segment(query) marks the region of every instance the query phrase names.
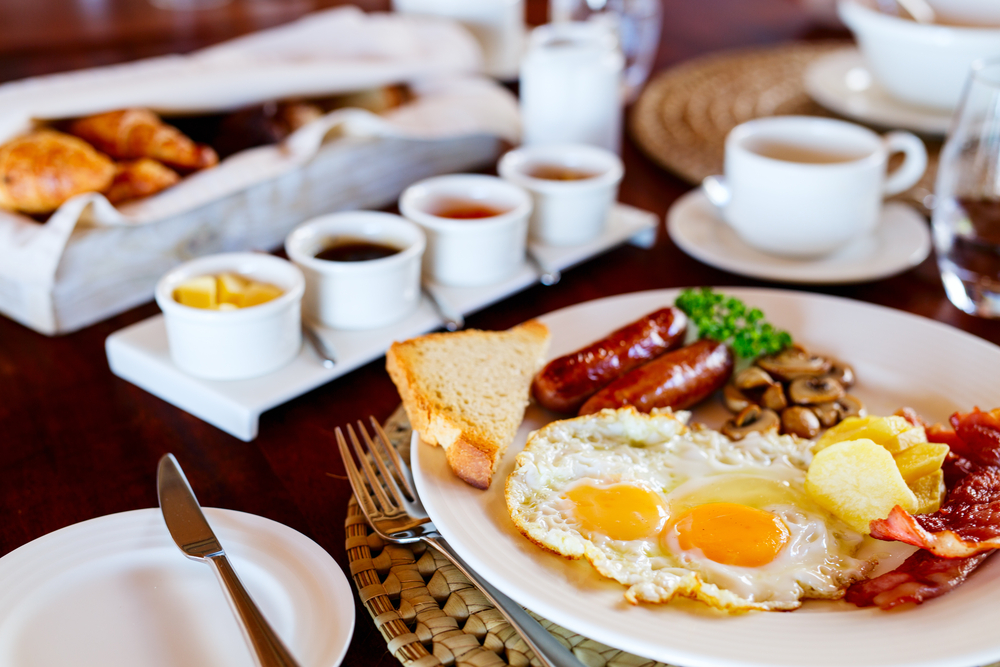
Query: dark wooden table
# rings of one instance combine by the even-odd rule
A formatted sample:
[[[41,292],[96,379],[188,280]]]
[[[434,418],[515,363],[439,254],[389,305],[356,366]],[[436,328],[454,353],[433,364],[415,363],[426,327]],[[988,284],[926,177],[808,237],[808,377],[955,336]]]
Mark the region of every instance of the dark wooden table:
[[[158,312],[151,303],[71,335],[49,339],[0,316],[0,556],[54,530],[98,516],[157,505],[154,474],[158,458],[167,451],[177,454],[203,504],[254,513],[285,524],[316,540],[346,569],[343,523],[350,490],[331,437],[333,427],[372,415],[384,420],[400,402],[381,359],[263,415],[258,439],[246,444],[111,374],[104,353],[104,339],[113,332]],[[0,81],[190,49],[286,21],[335,2],[328,0],[233,0],[223,8],[196,12],[171,12],[153,8],[144,0],[0,2]],[[705,266],[682,253],[662,232],[650,251],[626,245],[569,271],[555,287],[535,286],[467,318],[470,327],[499,330],[554,309],[600,297],[648,289],[696,285],[767,285]],[[826,36],[831,33],[792,0],[664,0],[665,20],[657,67],[662,69],[698,55],[717,50]],[[961,313],[946,301],[933,259],[901,275],[868,284],[808,289],[901,309],[946,323],[1000,344],[1000,322],[980,320]],[[670,204],[691,187],[657,167],[626,140],[624,151],[626,174],[620,195],[623,201],[664,215]],[[358,604],[357,628],[344,665],[397,665],[366,613]],[[529,4],[529,20],[536,24],[545,20],[545,3],[537,0]],[[385,9],[387,0],[360,3],[367,9]]]

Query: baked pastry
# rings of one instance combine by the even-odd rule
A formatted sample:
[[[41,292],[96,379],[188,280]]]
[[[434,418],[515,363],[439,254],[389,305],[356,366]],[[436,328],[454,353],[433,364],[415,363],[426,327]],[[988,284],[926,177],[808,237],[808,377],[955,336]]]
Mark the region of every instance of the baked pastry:
[[[31,214],[47,214],[55,210],[71,197],[85,192],[104,191],[111,183],[115,173],[114,163],[106,156],[98,152],[88,143],[77,138],[57,131],[45,129],[32,132],[13,139],[0,146],[0,208]]]
[[[180,176],[173,170],[152,158],[142,158],[135,160],[125,161],[117,163],[113,181],[105,195],[112,204],[116,204],[129,200],[153,195],[175,184],[180,180]]]
[[[504,452],[516,435],[529,399],[529,388],[533,377],[543,364],[548,350],[549,332],[545,324],[532,320],[507,331],[495,332],[468,330],[452,333],[433,333],[406,341],[394,343],[387,352],[387,369],[399,392],[411,424],[425,442],[444,447],[449,465],[458,477],[474,487],[486,489]]]
[[[197,144],[176,128],[163,122],[156,114],[146,109],[126,109],[113,111],[86,117],[70,122],[68,128],[70,133],[87,141],[100,150],[117,159],[153,158],[175,169],[191,171],[213,166],[219,161],[215,151],[207,145]]]

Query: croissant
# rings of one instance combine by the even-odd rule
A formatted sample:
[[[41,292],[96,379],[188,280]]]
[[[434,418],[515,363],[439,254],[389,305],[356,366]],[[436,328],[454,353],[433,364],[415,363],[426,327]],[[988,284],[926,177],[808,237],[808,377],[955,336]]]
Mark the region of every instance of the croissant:
[[[14,139],[0,146],[0,208],[32,214],[49,214],[71,197],[84,192],[105,190],[111,183],[115,173],[115,166],[109,158],[95,150],[91,145],[75,137],[52,130],[38,130]]]
[[[159,162],[150,158],[141,158],[137,160],[119,162],[116,166],[116,172],[111,186],[105,193],[106,197],[113,205],[127,200],[149,196],[165,189],[175,184],[180,180],[180,176],[176,172]]]
[[[163,123],[155,113],[145,109],[124,109],[86,117],[70,122],[68,129],[70,133],[88,141],[100,150],[117,159],[153,158],[173,168],[185,171],[197,170],[215,165],[218,161],[217,153],[207,145],[197,144],[173,126]]]

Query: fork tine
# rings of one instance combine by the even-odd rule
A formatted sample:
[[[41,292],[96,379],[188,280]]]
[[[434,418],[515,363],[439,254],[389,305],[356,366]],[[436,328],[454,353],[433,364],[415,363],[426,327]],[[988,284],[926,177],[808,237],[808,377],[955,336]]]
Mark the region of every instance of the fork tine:
[[[387,453],[399,481],[402,485],[405,492],[412,501],[418,498],[413,481],[411,470],[399,455],[396,449],[392,444],[379,422],[373,416],[369,419],[375,431],[380,448]]]
[[[372,517],[378,514],[361,474],[357,468],[340,427],[336,427],[335,432],[336,439],[347,474],[354,493],[363,512],[370,522]]]
[[[363,471],[371,488],[374,492],[383,513],[388,514],[398,510],[398,508],[389,498],[386,494],[384,486],[378,478],[375,471],[372,467],[366,452],[350,424],[348,424],[346,428],[352,444],[359,460]]]
[[[379,446],[375,444],[365,428],[362,422],[358,421],[358,429],[366,444],[373,460],[381,476],[383,490],[387,491],[391,495],[396,506],[400,508],[404,507],[406,500],[402,495],[396,481],[396,477],[390,472],[385,463],[383,455],[380,451]]]

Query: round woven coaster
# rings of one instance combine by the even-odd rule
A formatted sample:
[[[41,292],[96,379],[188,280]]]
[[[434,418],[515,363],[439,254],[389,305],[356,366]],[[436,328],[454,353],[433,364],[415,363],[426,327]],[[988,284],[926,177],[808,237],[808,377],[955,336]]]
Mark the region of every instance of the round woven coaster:
[[[817,59],[849,45],[843,42],[797,43],[766,48],[718,53],[686,62],[657,76],[648,84],[632,110],[630,127],[633,139],[651,159],[690,183],[698,185],[706,176],[723,173],[725,137],[736,125],[760,117],[780,115],[807,115],[837,117],[810,99],[805,90],[803,81],[806,68]],[[925,210],[925,202],[933,190],[940,141],[925,140],[929,155],[929,167],[923,179],[903,197]]]
[[[352,497],[345,522],[346,545],[352,578],[362,601],[385,640],[389,651],[407,667],[469,666],[474,667],[521,667],[540,664],[523,641],[479,590],[439,553],[421,543],[410,545],[386,544],[370,530],[360,509]],[[669,667],[661,663],[632,655],[586,638],[532,614],[588,667]],[[385,431],[404,459],[409,460],[410,429],[405,412],[400,406],[384,425]]]

